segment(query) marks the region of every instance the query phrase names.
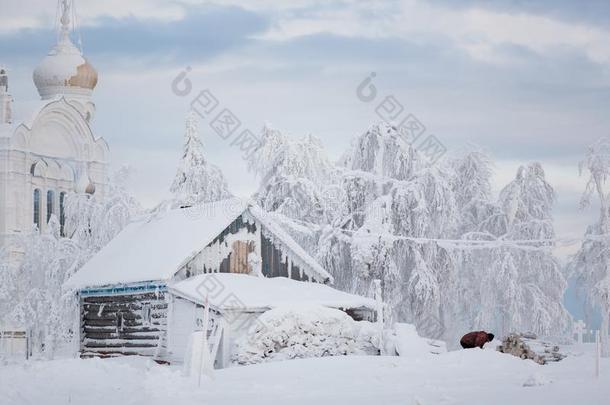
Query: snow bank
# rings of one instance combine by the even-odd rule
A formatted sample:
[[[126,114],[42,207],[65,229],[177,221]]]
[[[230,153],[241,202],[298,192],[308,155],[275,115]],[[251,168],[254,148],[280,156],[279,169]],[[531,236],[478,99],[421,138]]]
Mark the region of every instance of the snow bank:
[[[393,346],[397,354],[402,357],[416,358],[433,354],[443,353],[447,351],[444,342],[423,338],[419,336],[414,325],[403,323],[395,323],[393,334],[389,340],[388,345]]]
[[[80,404],[95,405],[122,404],[145,405],[165,405],[169,404],[192,405],[208,404],[221,405],[239,404],[258,405],[282,404],[299,405],[326,405],[415,404],[416,397],[422,405],[439,404],[497,405],[534,404],[546,405],[607,404],[610,397],[610,362],[602,359],[600,379],[593,377],[594,345],[585,343],[577,348],[584,353],[580,356],[571,356],[560,362],[542,366],[491,350],[461,350],[414,360],[409,358],[389,356],[340,356],[267,363],[243,367],[233,367],[215,371],[213,381],[205,380],[200,387],[190,379],[182,376],[181,368],[162,365],[137,357],[123,357],[115,359],[73,359],[38,362],[31,361],[18,365],[0,367],[0,404],[5,405],[39,404],[52,405]],[[532,387],[522,386],[527,377],[535,374],[550,379],[553,383]]]
[[[365,342],[359,341],[360,329],[348,315],[339,310],[317,306],[294,306],[274,309],[265,313],[259,317],[260,322],[253,326],[247,335],[239,342],[233,361],[239,364],[251,364],[289,359],[334,356],[357,354],[366,354],[371,342],[369,334],[364,334]]]
[[[552,380],[546,376],[539,373],[534,373],[527,378],[523,384],[524,387],[533,387],[545,385],[553,382],[552,381]]]

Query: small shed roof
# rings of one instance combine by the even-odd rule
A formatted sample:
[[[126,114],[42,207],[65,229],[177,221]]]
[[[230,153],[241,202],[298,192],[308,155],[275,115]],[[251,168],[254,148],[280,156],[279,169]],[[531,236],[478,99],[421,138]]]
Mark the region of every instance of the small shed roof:
[[[175,209],[157,214],[151,217],[133,222],[124,229],[65,283],[67,288],[82,288],[134,283],[148,281],[168,280],[186,263],[199,253],[238,217],[247,212],[262,224],[275,240],[295,256],[298,264],[307,266],[324,280],[333,278],[285,232],[259,209],[252,207],[244,200],[235,198],[196,206],[188,208]]]
[[[283,277],[266,278],[241,274],[221,273],[210,273],[196,276],[176,283],[168,287],[169,292],[173,294],[199,304],[204,305],[207,296],[210,306],[221,311],[227,310],[248,311],[262,311],[282,306],[309,305],[319,305],[327,307],[340,309],[361,308],[376,309],[376,302],[372,299],[339,291],[327,285],[311,282],[298,281]]]

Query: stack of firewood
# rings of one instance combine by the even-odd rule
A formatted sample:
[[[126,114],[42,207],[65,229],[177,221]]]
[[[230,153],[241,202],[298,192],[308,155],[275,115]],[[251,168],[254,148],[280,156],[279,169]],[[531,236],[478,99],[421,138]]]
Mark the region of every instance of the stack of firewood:
[[[539,364],[545,365],[549,362],[555,362],[561,360],[567,356],[559,352],[559,346],[543,341],[537,339],[536,335],[529,333],[518,334],[514,333],[504,338],[501,345],[497,347],[497,350],[503,353],[507,353],[525,359],[530,359]]]

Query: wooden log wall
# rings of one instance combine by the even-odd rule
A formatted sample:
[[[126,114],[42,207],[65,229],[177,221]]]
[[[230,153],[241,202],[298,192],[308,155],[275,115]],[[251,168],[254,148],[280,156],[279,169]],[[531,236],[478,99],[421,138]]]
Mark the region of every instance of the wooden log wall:
[[[110,296],[95,296],[81,297],[80,303],[81,315],[81,357],[90,357],[95,356],[106,357],[124,355],[142,355],[162,360],[166,350],[167,304],[164,292],[149,292],[145,293]]]

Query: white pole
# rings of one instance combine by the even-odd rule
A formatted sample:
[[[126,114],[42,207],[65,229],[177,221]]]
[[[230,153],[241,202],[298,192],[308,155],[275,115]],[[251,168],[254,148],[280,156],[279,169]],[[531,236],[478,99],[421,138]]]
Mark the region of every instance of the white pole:
[[[598,329],[596,332],[595,339],[596,343],[595,348],[595,377],[599,379],[600,369],[600,349],[601,347],[600,332]]]
[[[208,374],[209,352],[209,348],[207,336],[207,331],[209,324],[209,303],[207,295],[205,301],[203,324],[202,333],[203,333],[202,346],[200,356],[200,360],[198,373],[198,386],[201,386],[201,377],[204,367],[207,375]]]

